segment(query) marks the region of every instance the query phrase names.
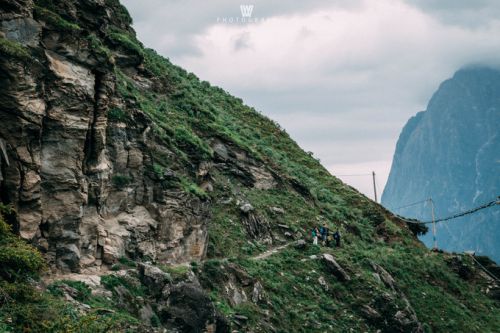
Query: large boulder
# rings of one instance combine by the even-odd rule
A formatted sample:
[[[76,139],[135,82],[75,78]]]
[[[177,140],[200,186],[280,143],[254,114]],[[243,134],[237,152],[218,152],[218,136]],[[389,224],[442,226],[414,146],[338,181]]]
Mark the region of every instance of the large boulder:
[[[252,302],[257,303],[258,303],[263,300],[263,297],[264,289],[262,285],[258,280],[253,286],[252,294],[251,296]]]
[[[326,267],[338,280],[343,281],[350,281],[351,279],[349,275],[346,272],[336,261],[332,255],[328,254],[323,254],[322,256],[322,260]]]
[[[139,266],[139,276],[142,283],[154,294],[161,294],[164,287],[172,280],[169,274],[163,271],[159,268],[155,266],[144,263],[140,263]]]
[[[296,250],[297,249],[302,250],[306,249],[307,246],[307,242],[303,239],[298,239],[295,245]]]
[[[378,275],[383,283],[389,288],[393,290],[397,289],[396,283],[393,277],[381,266],[371,261],[371,265],[373,269]]]
[[[396,281],[389,272],[375,262],[371,262],[371,266],[375,272],[375,276],[380,279],[379,281],[385,285],[390,291],[373,300],[375,310],[382,315],[383,320],[379,320],[378,324],[385,329],[391,329],[391,332],[423,332],[422,325],[419,321],[416,313],[408,299],[401,289],[399,287]],[[369,319],[378,319],[375,317],[371,317],[369,313],[365,311],[362,311],[363,315]]]
[[[213,303],[203,290],[195,284],[189,283],[181,283],[174,286],[165,305],[159,309],[160,320],[168,327],[175,328],[183,332],[189,333],[202,332],[212,332],[223,333],[230,332],[228,322],[216,310]]]
[[[360,309],[361,312],[364,317],[371,321],[376,321],[380,320],[381,316],[381,314],[375,309],[368,305],[362,305]]]

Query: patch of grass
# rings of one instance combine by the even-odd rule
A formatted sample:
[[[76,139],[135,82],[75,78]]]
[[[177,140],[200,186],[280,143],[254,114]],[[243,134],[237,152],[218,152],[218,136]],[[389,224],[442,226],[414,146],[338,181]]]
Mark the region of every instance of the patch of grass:
[[[137,266],[135,261],[132,260],[126,257],[120,257],[118,260],[120,264],[121,264],[127,267],[131,268],[135,268]]]
[[[234,206],[226,209],[214,209],[211,221],[209,225],[209,234],[207,254],[208,258],[221,257],[235,257],[240,255],[240,249],[247,245],[246,231],[244,229],[236,212],[232,212],[237,209]]]
[[[128,116],[126,112],[121,108],[117,107],[114,107],[108,110],[108,119],[112,121],[121,122],[126,122],[128,118]]]
[[[185,192],[193,194],[200,198],[205,200],[209,198],[208,194],[196,184],[189,180],[188,178],[184,177],[180,177],[181,186]]]
[[[135,268],[137,267],[136,262],[126,257],[121,257],[118,259],[118,263],[116,263],[111,266],[111,270],[114,271],[119,271],[123,269]]]
[[[57,281],[50,285],[47,288],[50,293],[55,296],[63,296],[63,289],[64,285],[72,288],[76,290],[77,292],[75,299],[81,302],[85,302],[88,301],[91,295],[91,291],[90,287],[83,282],[79,281],[67,280],[60,280],[62,281]]]
[[[112,182],[117,188],[121,189],[129,185],[132,180],[131,176],[119,174],[116,174],[112,176]]]
[[[191,269],[187,266],[182,265],[174,266],[164,265],[160,265],[159,268],[170,275],[172,279],[173,282],[178,282],[182,281],[186,279],[190,270]]]
[[[101,284],[107,289],[114,292],[115,287],[122,286],[128,290],[132,295],[137,296],[144,296],[146,291],[144,286],[133,282],[128,278],[111,274],[112,275],[105,275],[101,277]]]
[[[202,158],[210,158],[213,154],[212,150],[204,141],[191,130],[185,127],[179,127],[175,129],[174,136],[175,139],[180,146],[189,150],[193,152],[198,153],[199,152],[202,156]]]
[[[163,175],[165,168],[161,165],[157,163],[154,163],[153,166],[153,171],[158,178],[164,177],[163,176]]]
[[[36,5],[34,7],[34,17],[35,19],[43,21],[47,23],[55,29],[59,31],[70,32],[77,32],[82,30],[78,24],[70,22],[64,19],[58,14],[46,8]]]
[[[186,188],[186,191],[195,195],[202,199],[208,199],[208,197],[209,197],[207,193],[197,185],[193,183]]]
[[[122,266],[119,264],[113,264],[110,269],[113,271],[118,271],[122,269]]]
[[[133,36],[129,33],[125,31],[118,29],[114,28],[109,31],[108,32],[107,36],[111,42],[121,46],[126,50],[134,53],[141,56],[143,55],[143,48],[141,43]]]
[[[23,62],[27,62],[32,59],[32,58],[28,50],[24,46],[17,42],[6,39],[7,38],[0,37],[0,54],[6,57],[10,57],[19,60]]]
[[[90,48],[96,56],[105,59],[109,62],[112,58],[112,54],[110,50],[104,45],[99,37],[97,37],[93,32],[86,37]]]
[[[150,70],[153,74],[159,77],[164,77],[169,71],[169,65],[171,66],[170,62],[166,59],[158,55],[155,50],[149,49],[144,49],[145,60],[145,64],[146,68]]]

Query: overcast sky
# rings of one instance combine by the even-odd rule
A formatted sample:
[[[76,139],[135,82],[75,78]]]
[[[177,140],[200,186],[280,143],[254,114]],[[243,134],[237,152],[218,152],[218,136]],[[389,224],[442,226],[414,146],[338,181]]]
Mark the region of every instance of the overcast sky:
[[[229,1],[177,0],[122,0],[132,15],[135,28],[141,41],[199,77],[223,88],[281,124],[306,151],[312,151],[334,175],[365,174],[375,171],[380,195],[389,173],[392,157],[400,131],[408,119],[418,111],[425,110],[427,102],[442,81],[452,76],[460,67],[470,64],[497,64],[500,53],[500,0],[308,0],[271,1],[264,0]],[[373,198],[371,178],[367,176],[340,176],[343,180]],[[253,5],[252,22],[242,23],[241,3]]]

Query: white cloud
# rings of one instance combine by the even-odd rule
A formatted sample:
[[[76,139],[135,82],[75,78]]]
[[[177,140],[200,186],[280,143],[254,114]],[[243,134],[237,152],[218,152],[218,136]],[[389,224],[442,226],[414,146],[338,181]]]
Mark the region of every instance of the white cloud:
[[[215,24],[200,32],[194,40],[202,54],[182,56],[177,59],[183,65],[196,73],[231,89],[258,87],[279,91],[294,88],[307,88],[320,85],[334,87],[338,92],[379,88],[373,84],[380,80],[389,80],[388,84],[420,76],[421,71],[433,71],[437,68],[444,67],[440,72],[454,70],[468,61],[481,61],[493,56],[499,47],[499,42],[494,33],[499,27],[498,21],[483,30],[471,30],[454,26],[447,26],[421,11],[400,1],[384,0],[376,2],[367,1],[356,11],[341,9],[337,7],[325,8],[303,15],[291,15],[275,16],[260,24]],[[247,44],[252,46],[235,50],[235,43],[244,35]]]

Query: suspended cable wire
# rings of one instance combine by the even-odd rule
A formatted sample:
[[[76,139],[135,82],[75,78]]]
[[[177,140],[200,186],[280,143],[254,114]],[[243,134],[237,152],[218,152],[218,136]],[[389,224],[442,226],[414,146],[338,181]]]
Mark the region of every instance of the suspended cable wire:
[[[498,196],[497,199],[493,200],[489,202],[479,206],[463,212],[457,213],[453,215],[444,218],[440,218],[433,221],[419,221],[415,219],[408,219],[398,215],[398,218],[409,223],[420,224],[429,224],[434,222],[435,223],[446,221],[471,214],[484,209],[495,206],[500,204],[500,196]]]
[[[459,213],[453,215],[448,217],[442,218],[435,220],[436,223],[445,221],[453,219],[471,214],[476,212],[480,210],[488,208],[500,203],[500,201],[498,201],[500,197],[496,198],[498,199],[489,202],[482,205],[466,211]]]
[[[423,200],[416,202],[406,205],[396,208],[395,209],[395,210],[399,210],[405,208],[417,205],[418,204],[425,203],[429,201],[431,199],[427,199]]]

